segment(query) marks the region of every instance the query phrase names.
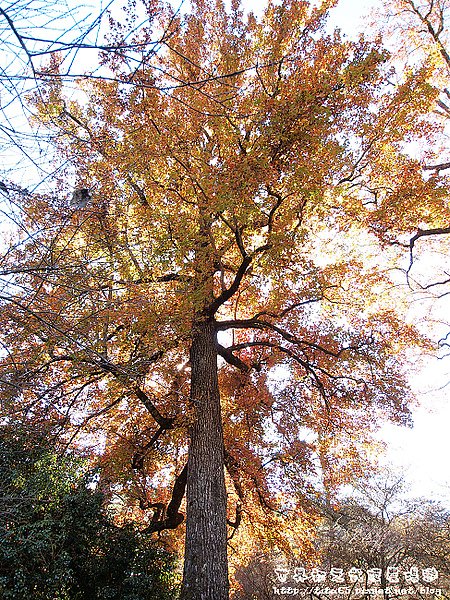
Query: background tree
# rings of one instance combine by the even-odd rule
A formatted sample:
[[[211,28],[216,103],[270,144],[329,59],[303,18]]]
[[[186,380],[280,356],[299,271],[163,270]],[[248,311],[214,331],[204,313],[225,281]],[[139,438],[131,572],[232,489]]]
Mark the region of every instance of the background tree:
[[[432,81],[440,92],[433,111],[430,115],[430,128],[441,128],[442,134],[419,149],[414,149],[415,155],[420,158],[425,177],[448,176],[450,167],[447,131],[450,113],[449,101],[450,53],[450,41],[448,33],[449,14],[450,6],[447,0],[426,0],[422,2],[415,0],[384,0],[376,29],[381,30],[393,49],[397,61],[401,61],[407,69],[412,65],[427,64],[432,70]],[[409,263],[406,270],[408,284],[420,303],[422,314],[426,315],[431,336],[436,340],[439,347],[434,353],[440,359],[448,358],[449,330],[447,298],[450,275],[448,268],[448,235],[450,231],[448,220],[442,216],[437,218],[433,227],[429,227],[427,223],[418,221],[416,225],[417,229],[404,244],[409,250]],[[448,384],[448,368],[443,374],[442,383],[434,381],[428,387],[439,388]],[[430,262],[434,266],[430,270]]]
[[[395,598],[402,595],[397,588],[412,589],[407,595],[412,598],[437,597],[450,597],[449,538],[450,515],[448,509],[425,498],[405,499],[403,479],[377,476],[360,488],[354,488],[334,506],[322,506],[323,519],[318,523],[315,535],[317,554],[316,559],[308,563],[299,561],[289,564],[282,555],[255,554],[246,565],[242,564],[236,575],[240,585],[232,600],[270,600],[275,597],[274,588],[281,588],[280,577],[286,568],[286,579],[284,585],[300,589],[311,598],[330,598],[330,593],[324,590],[340,590],[339,598],[358,598],[367,597],[371,588],[384,588],[383,598]],[[422,580],[423,570],[435,569],[438,577],[431,582]],[[380,582],[376,584],[368,577],[371,569],[380,569]],[[314,579],[312,574],[314,568],[325,575],[323,582]],[[336,577],[343,576],[341,581],[331,579],[333,572]],[[441,592],[431,593],[431,588],[438,588]],[[410,580],[405,580],[405,573],[410,574]],[[353,569],[353,579],[348,578]],[[422,591],[428,586],[429,592]]]
[[[289,525],[299,524],[317,493],[314,474],[321,470],[328,494],[367,466],[366,452],[372,432],[384,418],[408,424],[410,395],[405,378],[405,350],[425,343],[411,326],[405,325],[389,274],[389,261],[399,258],[393,243],[410,234],[419,220],[431,228],[448,216],[446,183],[439,177],[423,180],[419,163],[401,152],[403,141],[430,135],[424,116],[436,98],[426,67],[408,73],[394,90],[387,85],[386,53],[379,42],[345,42],[338,33],[327,35],[323,28],[330,1],[314,8],[306,2],[269,3],[261,19],[244,15],[236,1],[228,14],[222,3],[197,0],[188,16],[152,2],[141,7],[154,29],[166,32],[159,53],[153,53],[153,31],[134,27],[142,13],[130,7],[126,24],[111,17],[110,43],[118,51],[103,55],[103,66],[113,77],[81,82],[78,102],[65,88],[58,56],[53,54],[45,70],[47,85],[33,98],[38,122],[51,130],[61,161],[61,179],[52,194],[28,194],[18,189],[9,190],[9,202],[20,207],[17,238],[3,258],[2,326],[5,355],[2,361],[3,403],[36,419],[52,419],[72,444],[81,431],[105,447],[102,477],[118,486],[133,512],[144,510],[148,533],[174,529],[183,524],[182,500],[187,485],[184,597],[220,600],[228,598],[227,539],[240,524],[277,546],[289,546]],[[130,55],[119,48],[125,36],[133,46],[133,74],[129,75]],[[66,184],[75,177],[77,194]],[[70,199],[87,198],[83,206]]]
[[[408,68],[409,65],[427,64],[433,71],[433,82],[440,91],[430,122],[430,127],[436,126],[436,123],[446,126],[450,113],[448,104],[450,93],[448,89],[450,72],[450,41],[448,35],[448,25],[450,5],[446,0],[427,0],[421,3],[414,0],[384,0],[383,5],[383,32],[390,36],[390,43],[395,49],[398,60],[402,60]],[[433,144],[429,144],[421,149],[420,156],[423,170],[429,175],[433,176],[447,172],[450,167],[450,163],[447,157],[448,146],[445,134],[436,139]],[[444,219],[441,227],[427,229],[423,223],[417,223],[417,230],[408,243],[410,250],[409,275],[413,266],[414,254],[418,252],[418,246],[450,233],[450,229]],[[416,277],[411,272],[411,282],[417,287],[432,293],[434,287],[440,293],[449,280],[444,264],[442,276],[431,278],[421,271]],[[441,246],[446,247],[447,237]]]
[[[378,478],[359,490],[336,510],[328,510],[327,521],[319,535],[322,552],[322,566],[329,570],[334,566],[347,570],[353,567],[363,571],[360,583],[366,589],[374,585],[367,576],[370,569],[381,569],[380,587],[385,587],[385,597],[398,597],[395,587],[414,589],[413,597],[422,598],[424,594],[421,590],[426,586],[440,589],[446,598],[450,594],[448,560],[448,530],[450,519],[448,510],[434,502],[423,498],[413,500],[404,498],[404,482],[400,477],[395,480]],[[438,578],[428,583],[422,579],[422,570],[431,568],[437,570]],[[412,580],[405,579],[404,572],[414,574]]]

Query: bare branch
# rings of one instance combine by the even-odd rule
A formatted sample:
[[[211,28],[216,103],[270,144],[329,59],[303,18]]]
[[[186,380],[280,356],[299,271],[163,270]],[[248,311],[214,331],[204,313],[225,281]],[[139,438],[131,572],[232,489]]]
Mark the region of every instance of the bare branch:
[[[410,240],[409,246],[410,250],[410,263],[407,272],[407,277],[413,265],[414,258],[413,255],[414,246],[416,241],[422,237],[442,235],[450,234],[450,227],[444,227],[442,228],[436,228],[425,230],[419,228],[414,236]]]
[[[178,511],[179,509],[185,493],[188,469],[186,464],[182,471],[176,478],[173,489],[171,499],[167,507],[165,518],[153,521],[144,531],[148,533],[162,531],[168,529],[176,529],[184,520],[184,515]],[[153,505],[147,505],[147,507],[151,507]]]

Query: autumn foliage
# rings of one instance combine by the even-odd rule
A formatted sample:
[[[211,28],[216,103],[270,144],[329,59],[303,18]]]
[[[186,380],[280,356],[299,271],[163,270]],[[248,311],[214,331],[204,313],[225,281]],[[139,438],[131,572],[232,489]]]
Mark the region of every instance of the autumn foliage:
[[[110,39],[119,49],[104,55],[99,77],[82,79],[75,94],[66,89],[59,75],[57,55],[46,66],[47,83],[33,99],[37,123],[52,130],[61,167],[59,182],[52,195],[15,193],[23,214],[18,241],[3,259],[3,271],[13,274],[2,292],[2,393],[5,409],[50,421],[70,445],[92,446],[102,467],[101,487],[120,498],[123,514],[137,518],[148,531],[161,532],[173,543],[185,520],[183,499],[187,482],[187,527],[197,519],[212,534],[204,548],[207,556],[215,534],[215,505],[224,507],[217,547],[224,548],[226,519],[230,553],[250,547],[250,540],[307,556],[313,505],[332,500],[334,489],[363,473],[370,460],[372,433],[383,419],[408,424],[410,395],[405,377],[407,351],[426,343],[405,320],[400,292],[394,291],[389,268],[398,261],[418,225],[442,227],[448,217],[444,182],[438,177],[423,179],[419,163],[405,153],[403,143],[432,135],[426,116],[436,97],[426,68],[411,70],[392,86],[389,57],[379,41],[349,41],[323,29],[330,1],[318,7],[300,1],[269,2],[262,16],[245,15],[235,0],[228,13],[221,1],[196,0],[187,16],[152,1],[128,10],[125,24],[112,14]],[[207,575],[215,584],[192,583],[197,567],[185,572],[185,598],[228,598],[226,579],[208,562]],[[82,207],[71,201],[73,188],[89,190],[89,201]],[[125,38],[136,47],[132,56],[120,52],[120,43]],[[151,27],[134,27],[145,7]]]

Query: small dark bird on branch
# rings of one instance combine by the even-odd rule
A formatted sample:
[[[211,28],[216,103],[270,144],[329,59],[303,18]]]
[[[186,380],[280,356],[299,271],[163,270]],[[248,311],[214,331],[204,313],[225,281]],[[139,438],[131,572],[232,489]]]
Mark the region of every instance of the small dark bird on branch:
[[[71,205],[76,209],[81,209],[85,208],[92,198],[89,190],[85,188],[81,188],[79,189],[75,189],[73,193],[71,201]]]

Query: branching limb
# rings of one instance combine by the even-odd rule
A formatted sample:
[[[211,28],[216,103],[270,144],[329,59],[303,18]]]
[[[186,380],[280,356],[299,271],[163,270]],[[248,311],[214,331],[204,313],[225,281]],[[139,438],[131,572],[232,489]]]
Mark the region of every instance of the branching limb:
[[[162,531],[168,529],[176,529],[184,520],[184,515],[179,511],[185,492],[187,480],[187,464],[176,478],[172,492],[172,496],[164,516],[164,510],[160,504],[156,505],[146,505],[145,508],[157,507],[158,513],[154,515],[154,519],[144,532],[149,533]]]
[[[48,330],[61,336],[82,350],[89,359],[89,362],[106,372],[111,374],[119,381],[134,393],[147,409],[158,424],[166,429],[172,428],[173,424],[173,418],[169,418],[163,417],[150,398],[132,379],[125,369],[111,362],[102,354],[96,351],[73,337],[69,331],[65,331],[60,327],[51,321],[42,317],[42,316],[28,306],[21,303],[13,298],[0,295],[0,300],[3,299],[17,307],[28,315],[33,317]],[[163,354],[161,350],[149,357],[149,362],[155,362],[160,359]]]
[[[269,185],[266,187],[268,195],[273,197],[276,201],[269,213],[267,225],[269,234],[272,232],[275,217],[278,210],[283,202],[285,198],[281,194],[275,190]]]
[[[299,347],[313,349],[335,358],[339,358],[343,352],[351,350],[355,351],[360,350],[361,346],[348,346],[342,347],[339,351],[335,352],[316,343],[301,339],[282,328],[269,322],[255,318],[249,319],[240,319],[225,321],[218,321],[216,325],[217,331],[222,331],[235,328],[242,329],[255,329],[271,331],[278,334],[285,340]]]
[[[227,519],[227,524],[234,529],[227,540],[231,540],[235,534],[242,520],[243,506],[245,498],[239,474],[239,467],[235,458],[224,448],[224,458],[225,466],[233,483],[234,488],[239,500],[236,505],[235,521],[233,522]]]
[[[217,351],[220,356],[228,363],[246,373],[250,371],[250,367],[239,358],[233,354],[231,350],[217,343]]]
[[[160,426],[157,430],[152,437],[139,451],[135,453],[132,459],[132,469],[135,470],[142,471],[144,464],[144,460],[149,451],[154,447],[156,443],[159,438],[168,428]]]
[[[442,228],[436,228],[425,230],[419,228],[414,236],[410,240],[409,246],[410,252],[410,263],[407,272],[407,277],[413,265],[414,259],[413,253],[415,242],[422,237],[432,236],[439,235],[445,235],[450,234],[450,227],[444,227]]]
[[[407,0],[407,4],[411,7],[411,10],[418,18],[425,27],[438,48],[440,53],[446,64],[450,67],[450,56],[441,38],[441,35],[444,29],[444,18],[443,11],[437,11],[438,13],[437,26],[434,25],[432,19],[433,3],[431,3],[429,11],[425,13],[422,13],[419,6],[415,4],[414,0]]]
[[[229,519],[227,519],[227,525],[228,525],[233,528],[233,529],[232,533],[228,536],[227,541],[231,540],[234,536],[242,520],[242,516],[243,510],[242,506],[240,502],[239,501],[236,505],[235,515],[235,519],[236,520],[232,521]]]
[[[450,162],[443,162],[445,163],[441,163],[434,165],[426,165],[422,167],[423,170],[430,171],[434,171],[437,173],[444,170],[450,169]],[[450,109],[449,112],[450,114]]]
[[[220,306],[232,297],[238,290],[242,280],[246,273],[248,268],[252,261],[252,256],[245,256],[235,276],[234,280],[228,289],[224,290],[212,303],[209,308],[208,311],[210,315],[214,315]]]

